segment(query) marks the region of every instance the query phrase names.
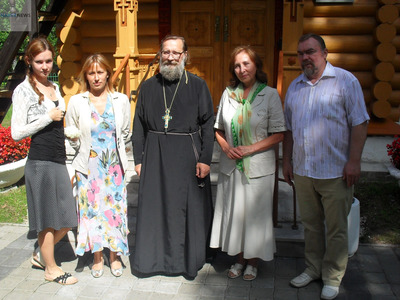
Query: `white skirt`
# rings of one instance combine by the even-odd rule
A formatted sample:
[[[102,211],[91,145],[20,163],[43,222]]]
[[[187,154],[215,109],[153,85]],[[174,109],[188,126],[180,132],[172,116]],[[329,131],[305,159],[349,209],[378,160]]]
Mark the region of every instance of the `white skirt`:
[[[259,258],[265,261],[273,260],[276,249],[273,226],[272,214],[273,206],[274,174],[257,178],[251,179],[249,183],[244,184],[244,175],[236,169],[230,176],[219,173],[216,201],[214,215],[210,245],[211,248],[220,248],[225,252],[232,256],[244,252],[244,259]]]

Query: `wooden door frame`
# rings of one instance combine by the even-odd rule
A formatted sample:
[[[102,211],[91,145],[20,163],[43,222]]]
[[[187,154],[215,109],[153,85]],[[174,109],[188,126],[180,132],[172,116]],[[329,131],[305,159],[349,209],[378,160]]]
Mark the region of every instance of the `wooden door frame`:
[[[161,43],[162,40],[166,35],[171,34],[171,21],[172,23],[171,15],[172,11],[171,10],[171,0],[159,0],[158,13],[159,20],[158,24],[159,36],[159,42]]]
[[[284,0],[275,0],[275,20],[274,43],[274,56],[273,77],[271,83],[274,88],[277,84],[278,68],[279,58],[279,53],[282,49],[282,43],[283,21],[283,4]],[[159,0],[159,43],[166,35],[171,34],[171,25],[172,21],[171,17],[172,13],[171,8],[172,0]],[[271,0],[264,0],[269,1]]]
[[[275,87],[277,86],[278,69],[279,59],[279,53],[282,49],[282,43],[283,21],[283,1],[285,0],[275,0],[275,26],[274,47],[274,62],[273,73],[272,86]]]

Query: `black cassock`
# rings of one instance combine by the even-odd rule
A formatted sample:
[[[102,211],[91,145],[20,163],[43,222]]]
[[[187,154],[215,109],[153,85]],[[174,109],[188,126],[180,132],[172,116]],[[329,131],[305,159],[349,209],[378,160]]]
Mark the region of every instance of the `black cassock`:
[[[132,139],[133,143],[135,164],[142,164],[139,188],[135,248],[133,262],[133,271],[143,275],[183,275],[187,277],[194,278],[205,263],[207,242],[212,218],[212,208],[211,189],[209,175],[204,180],[205,184],[203,188],[199,187],[199,181],[196,176],[196,166],[197,160],[194,146],[198,153],[198,161],[210,165],[211,161],[214,141],[214,134],[213,130],[214,118],[212,101],[206,82],[197,76],[185,71],[181,79],[170,113],[171,117],[166,135],[164,125],[165,106],[163,92],[163,81],[160,73],[142,84],[136,109]],[[167,107],[170,106],[178,81],[171,82],[164,80]]]

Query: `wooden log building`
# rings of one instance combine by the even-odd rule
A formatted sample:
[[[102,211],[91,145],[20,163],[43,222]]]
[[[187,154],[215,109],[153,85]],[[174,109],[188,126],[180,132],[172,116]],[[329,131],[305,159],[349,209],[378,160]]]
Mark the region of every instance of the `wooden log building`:
[[[400,118],[400,0],[341,0],[337,1],[315,0],[110,0],[70,0],[57,20],[60,43],[60,55],[57,60],[60,70],[59,79],[66,101],[78,92],[79,86],[75,79],[85,58],[92,53],[99,52],[104,54],[118,71],[123,68],[117,79],[118,90],[126,93],[132,97],[132,111],[135,107],[136,91],[141,81],[157,72],[157,63],[149,67],[158,50],[160,41],[165,35],[170,33],[184,36],[188,44],[190,56],[189,70],[206,80],[211,92],[215,109],[218,104],[223,90],[229,79],[228,64],[233,47],[245,44],[252,45],[261,56],[269,79],[269,85],[278,88],[283,100],[290,82],[301,73],[297,58],[297,40],[304,33],[312,32],[322,35],[329,51],[328,60],[334,65],[351,71],[360,81],[371,118],[368,135],[391,135],[400,134],[400,127],[397,123]]]

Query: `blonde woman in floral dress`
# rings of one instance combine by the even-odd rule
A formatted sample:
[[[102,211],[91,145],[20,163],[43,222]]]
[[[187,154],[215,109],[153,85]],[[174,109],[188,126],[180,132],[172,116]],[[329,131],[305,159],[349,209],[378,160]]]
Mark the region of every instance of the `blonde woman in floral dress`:
[[[66,126],[76,126],[81,132],[81,137],[72,141],[71,146],[77,151],[72,163],[76,171],[78,191],[79,221],[76,254],[81,256],[87,251],[94,253],[94,260],[91,273],[94,278],[102,277],[104,270],[103,248],[109,248],[111,273],[117,277],[122,275],[122,263],[118,256],[123,255],[129,255],[129,250],[127,237],[129,232],[127,222],[127,193],[125,181],[125,174],[127,163],[125,144],[129,139],[130,119],[130,105],[127,96],[114,91],[111,83],[112,69],[103,55],[99,54],[93,54],[86,59],[79,77],[82,87],[82,93],[74,96],[70,99],[66,116]]]

